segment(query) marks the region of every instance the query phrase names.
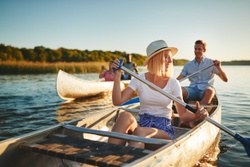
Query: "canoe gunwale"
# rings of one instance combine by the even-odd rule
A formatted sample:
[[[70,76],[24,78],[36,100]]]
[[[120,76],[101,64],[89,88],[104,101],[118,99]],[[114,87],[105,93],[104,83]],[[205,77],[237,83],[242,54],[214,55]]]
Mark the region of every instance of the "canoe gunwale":
[[[207,129],[211,131],[204,135],[211,135],[211,140],[215,140],[214,139],[220,131],[219,129],[210,123],[208,121],[204,120],[191,130],[185,129],[185,132],[169,143],[164,145],[158,149],[154,151],[148,152],[148,154],[132,162],[128,163],[124,163],[122,166],[126,167],[134,166],[138,167],[139,166],[184,166],[191,166],[199,160],[195,159],[190,160],[190,153],[195,157],[201,156],[203,150],[198,150],[192,147],[197,144],[195,138],[199,138],[203,136]],[[0,163],[1,163],[10,156],[18,160],[20,150],[17,150],[18,145],[25,142],[32,143],[35,141],[39,141],[44,138],[48,135],[52,133],[57,132],[67,135],[72,132],[67,132],[63,126],[68,125],[66,124],[73,125],[78,127],[93,128],[98,129],[99,125],[102,125],[106,122],[100,118],[108,119],[116,117],[123,110],[118,107],[111,108],[87,115],[82,118],[77,119],[60,124],[56,125],[52,127],[13,138],[0,142],[1,147],[3,143],[4,143],[9,152],[7,152],[3,149],[0,150]],[[221,104],[217,96],[218,101],[218,105],[211,114],[210,117],[215,120],[219,122],[221,121]],[[24,158],[24,155],[33,155],[41,157],[39,153],[33,153],[29,152],[31,153],[26,153],[20,156]],[[43,157],[54,159],[59,161],[60,159],[48,156],[42,156]],[[85,133],[79,133],[79,135],[85,139]],[[133,105],[125,107],[131,108],[135,107]],[[203,140],[206,142],[211,142],[213,141]],[[205,145],[204,150],[209,146]],[[196,154],[196,151],[201,151],[201,152]],[[175,157],[183,157],[180,159]],[[199,142],[197,146],[200,147]],[[191,164],[187,164],[188,161]],[[75,137],[77,137],[77,133]]]
[[[58,73],[56,81],[56,88],[58,96],[64,100],[71,101],[77,99],[79,99],[91,97],[104,96],[111,93],[112,91],[113,85],[113,81],[93,80],[85,80],[77,77],[66,72],[62,70],[59,70]],[[121,89],[125,88],[125,84],[129,84],[130,80],[124,80],[120,82]]]
[[[150,153],[144,157],[133,162],[129,164],[124,165],[123,167],[141,167],[148,166],[146,167],[161,166],[191,166],[195,165],[196,161],[197,163],[203,155],[210,146],[211,146],[213,142],[220,132],[220,129],[206,120],[202,121],[198,125],[191,129],[189,131],[173,140],[171,143],[160,148],[155,151]],[[191,157],[186,155],[185,151],[180,149],[188,140],[195,149],[192,150],[196,150],[198,146],[196,145],[195,138],[199,132],[200,134],[207,129],[209,129],[210,126],[212,130],[213,131],[212,136],[207,136],[215,139],[209,140],[211,144],[211,145],[206,145],[208,146],[202,148],[204,153],[200,153],[199,155],[199,159],[194,159],[188,158],[186,157]],[[216,96],[217,101],[218,103],[216,108],[215,106],[215,109],[210,115],[211,118],[216,120],[217,122],[221,122],[221,103],[218,96]],[[175,151],[179,153],[175,155]],[[191,154],[191,152],[187,152],[187,154]],[[167,161],[169,158],[170,162]],[[182,157],[181,159],[178,157]]]

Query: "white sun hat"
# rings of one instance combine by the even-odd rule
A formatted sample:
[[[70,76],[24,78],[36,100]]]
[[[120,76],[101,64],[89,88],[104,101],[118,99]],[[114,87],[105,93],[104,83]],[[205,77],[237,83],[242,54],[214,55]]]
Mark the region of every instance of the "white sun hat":
[[[167,43],[163,40],[156,40],[158,41],[151,42],[148,46],[146,50],[147,54],[147,57],[143,64],[145,66],[146,66],[150,58],[151,58],[158,53],[165,50],[171,50],[172,56],[173,56],[177,53],[178,49],[174,47],[168,47]]]

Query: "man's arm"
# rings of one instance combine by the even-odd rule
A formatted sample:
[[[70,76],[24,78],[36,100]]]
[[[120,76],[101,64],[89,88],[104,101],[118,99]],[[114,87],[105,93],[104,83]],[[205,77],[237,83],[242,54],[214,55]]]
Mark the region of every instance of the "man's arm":
[[[134,62],[134,69],[137,74],[139,74],[139,72],[137,68],[137,66]]]
[[[225,82],[229,81],[228,80],[226,73],[219,67],[220,68],[217,68],[219,72],[218,76]]]
[[[185,77],[186,76],[184,76],[181,74],[175,79],[180,80]]]
[[[222,70],[221,66],[221,62],[217,60],[215,60],[214,63],[215,66],[218,70],[219,71],[218,76],[225,82],[229,81],[228,80],[226,73]]]

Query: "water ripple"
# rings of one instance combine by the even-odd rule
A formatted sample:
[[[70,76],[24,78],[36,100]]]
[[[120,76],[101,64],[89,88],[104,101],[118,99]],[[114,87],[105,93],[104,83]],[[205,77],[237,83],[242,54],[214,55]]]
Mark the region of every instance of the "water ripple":
[[[0,140],[42,129],[69,120],[82,117],[87,114],[110,107],[111,105],[111,99],[107,97],[92,99],[83,99],[70,102],[66,102],[58,97],[56,90],[56,74],[49,74],[47,75],[0,75],[0,80],[1,84],[0,89]],[[245,137],[250,137],[250,131],[249,127],[250,121],[250,86],[249,84],[250,80],[247,71],[250,71],[250,66],[235,67],[228,66],[224,67],[229,79],[228,83],[225,83],[216,78],[215,85],[217,91],[222,102],[222,124]],[[249,166],[249,159],[241,143],[233,138],[233,137],[222,131],[221,138],[219,145],[221,151],[215,165],[210,164],[210,166],[228,167],[241,166]],[[98,74],[75,74],[81,78],[94,79],[98,78]],[[175,75],[179,74],[182,67],[177,66],[175,69]],[[182,83],[187,85],[188,81]]]

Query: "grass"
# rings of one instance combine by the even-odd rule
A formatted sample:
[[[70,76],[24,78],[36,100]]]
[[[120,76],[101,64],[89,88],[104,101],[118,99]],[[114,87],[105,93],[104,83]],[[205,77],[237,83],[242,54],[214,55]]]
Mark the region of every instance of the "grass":
[[[101,69],[102,64],[108,68],[108,62],[67,62],[47,63],[36,62],[18,61],[0,61],[0,75],[11,74],[40,74],[53,73],[57,73],[60,69],[65,71],[69,73],[98,73]]]

